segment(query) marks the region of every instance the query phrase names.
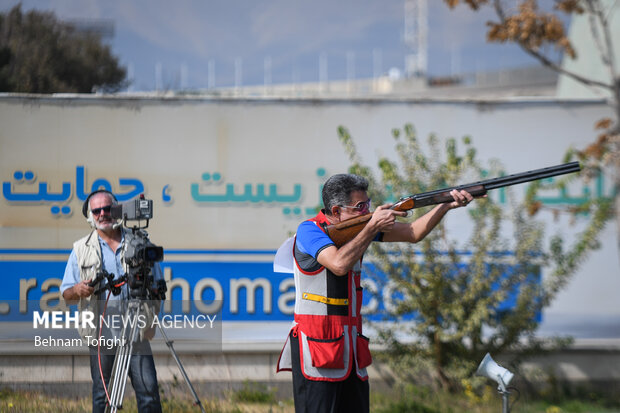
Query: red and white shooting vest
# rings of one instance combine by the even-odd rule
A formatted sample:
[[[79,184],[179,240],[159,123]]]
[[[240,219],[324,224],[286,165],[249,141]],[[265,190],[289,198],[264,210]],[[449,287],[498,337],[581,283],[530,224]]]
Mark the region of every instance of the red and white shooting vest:
[[[302,374],[308,379],[323,381],[340,381],[346,379],[354,367],[359,379],[367,380],[366,367],[372,363],[368,338],[362,335],[362,318],[360,313],[362,304],[362,289],[360,285],[361,259],[346,276],[338,276],[322,266],[314,272],[304,272],[295,258],[294,275],[296,294],[294,324],[290,332],[299,339],[299,350]],[[288,336],[278,362],[277,371],[292,370],[290,347],[291,343]],[[318,226],[321,213],[314,221]]]

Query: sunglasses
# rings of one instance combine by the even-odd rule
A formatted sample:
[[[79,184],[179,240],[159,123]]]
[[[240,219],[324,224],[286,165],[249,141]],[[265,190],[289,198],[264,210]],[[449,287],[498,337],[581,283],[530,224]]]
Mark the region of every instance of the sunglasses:
[[[363,201],[358,203],[354,206],[350,206],[340,205],[341,209],[342,208],[350,209],[357,213],[367,213],[370,211],[371,199],[366,200],[368,201]]]
[[[110,213],[112,205],[108,205],[106,206],[92,209],[91,211],[93,214],[94,215],[99,215],[102,211],[106,213]]]

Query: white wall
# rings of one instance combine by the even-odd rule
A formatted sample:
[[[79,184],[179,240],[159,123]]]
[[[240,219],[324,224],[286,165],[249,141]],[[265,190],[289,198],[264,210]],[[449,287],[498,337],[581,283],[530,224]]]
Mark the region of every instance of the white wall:
[[[115,193],[128,193],[133,187],[119,185],[119,178],[142,182],[147,197],[155,200],[155,218],[148,229],[153,241],[169,250],[275,250],[306,216],[303,211],[319,204],[319,187],[327,175],[346,171],[348,163],[337,137],[337,127],[342,124],[349,129],[366,162],[372,164],[378,155],[394,153],[390,130],[408,123],[414,124],[422,141],[432,132],[441,138],[471,136],[482,160],[499,159],[509,174],[562,163],[562,156],[569,145],[581,149],[594,138],[593,124],[600,118],[609,114],[609,108],[599,101],[567,102],[549,100],[465,101],[361,101],[281,100],[272,101],[80,96],[40,97],[2,96],[0,100],[0,178],[16,194],[37,194],[41,183],[48,183],[48,193],[61,193],[63,182],[71,186],[70,198],[60,201],[38,200],[10,201],[0,196],[0,257],[3,261],[25,257],[11,253],[15,249],[33,250],[27,259],[40,260],[35,249],[67,249],[89,229],[82,216],[76,181],[80,165],[85,169],[85,186],[80,190],[88,194],[91,184],[99,177],[110,182]],[[613,226],[609,225],[602,240],[602,248],[594,253],[545,314],[542,331],[579,334],[576,329],[584,323],[592,325],[604,321],[603,329],[619,334],[617,295],[620,290],[619,260]],[[227,183],[233,185],[237,195],[244,193],[244,185],[250,185],[254,194],[261,183],[267,195],[270,183],[277,185],[277,195],[295,198],[296,185],[301,189],[301,197],[293,202],[278,198],[257,197],[258,202],[236,201],[214,202],[212,197],[199,202],[192,198],[191,184],[198,184],[202,195],[225,195]],[[561,232],[569,239],[580,223],[572,224],[566,219],[556,222],[550,214],[541,218],[551,233]],[[447,220],[452,235],[466,228],[466,211],[454,211]],[[32,182],[14,180],[14,171],[32,171],[36,177]],[[267,262],[273,255],[239,255],[239,260]],[[203,173],[222,175],[218,183],[202,181]],[[66,253],[46,255],[47,260],[66,261]],[[70,207],[71,213],[52,213],[52,208]],[[224,258],[212,255],[200,259],[215,260]],[[284,212],[300,208],[301,214]],[[326,176],[316,175],[322,167]]]

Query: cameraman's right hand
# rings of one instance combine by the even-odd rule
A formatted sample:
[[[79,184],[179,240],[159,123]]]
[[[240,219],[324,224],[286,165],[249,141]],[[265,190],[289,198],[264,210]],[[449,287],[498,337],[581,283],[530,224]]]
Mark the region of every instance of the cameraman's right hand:
[[[88,281],[82,281],[65,290],[62,295],[67,305],[72,305],[78,303],[79,299],[91,296],[94,292],[94,288],[90,286]]]
[[[81,282],[77,284],[72,287],[73,291],[73,292],[77,297],[78,298],[88,297],[94,293],[94,287],[90,286],[90,282],[88,281],[81,281]]]

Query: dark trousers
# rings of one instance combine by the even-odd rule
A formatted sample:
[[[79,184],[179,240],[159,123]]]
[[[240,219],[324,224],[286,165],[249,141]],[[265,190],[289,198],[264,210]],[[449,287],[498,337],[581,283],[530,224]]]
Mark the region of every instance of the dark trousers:
[[[335,382],[310,380],[305,378],[301,371],[299,348],[299,339],[290,334],[294,399],[296,413],[333,413],[340,412],[369,413],[369,386],[368,381],[360,380],[355,371],[354,365],[349,376],[343,381]]]
[[[160,413],[161,409],[156,372],[153,358],[151,354],[134,354],[131,358],[128,376],[134,389],[136,396],[138,411],[141,413]],[[90,346],[90,361],[91,375],[93,382],[92,388],[93,400],[93,413],[104,412],[107,404],[107,397],[102,383],[97,352],[96,348]],[[111,390],[109,383],[115,356],[114,354],[105,354],[104,350],[101,353],[101,370],[105,379],[108,395]]]

